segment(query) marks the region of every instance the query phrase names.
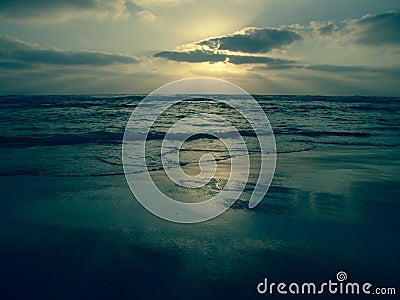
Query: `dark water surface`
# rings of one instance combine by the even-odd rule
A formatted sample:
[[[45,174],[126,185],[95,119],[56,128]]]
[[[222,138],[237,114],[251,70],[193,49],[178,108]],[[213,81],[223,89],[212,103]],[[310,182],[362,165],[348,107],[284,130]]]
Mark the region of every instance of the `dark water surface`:
[[[253,210],[239,202],[221,216],[200,224],[184,225],[167,222],[148,213],[133,197],[124,178],[121,160],[121,144],[125,126],[131,113],[143,96],[98,95],[100,96],[0,96],[0,184],[1,190],[0,213],[0,299],[231,299],[274,298],[278,295],[257,295],[256,287],[265,277],[274,282],[323,282],[335,279],[338,271],[345,271],[352,282],[369,282],[378,287],[396,287],[399,294],[400,254],[400,98],[289,96],[255,96],[268,116],[275,134],[278,152],[277,169],[270,190],[262,203]],[[161,117],[162,124],[154,127],[148,138],[150,169],[160,170],[157,148],[170,123],[194,111],[222,114],[233,122],[245,138],[251,150],[255,138],[242,121],[225,108],[208,101],[188,101]],[[186,154],[181,157],[187,165],[195,164],[198,151],[208,150],[224,161],[226,153],[219,151],[215,141],[200,135],[186,143]]]

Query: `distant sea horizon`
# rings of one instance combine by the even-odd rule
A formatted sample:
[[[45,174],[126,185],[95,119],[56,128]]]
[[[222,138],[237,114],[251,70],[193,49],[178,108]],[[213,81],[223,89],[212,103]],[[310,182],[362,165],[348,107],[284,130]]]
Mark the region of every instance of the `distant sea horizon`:
[[[4,97],[13,96],[11,97],[20,96],[84,96],[82,95],[91,96],[146,96],[151,93],[69,93],[71,94],[63,93],[8,93],[6,94],[0,94],[0,97]],[[368,94],[336,94],[338,95],[330,94],[306,94],[308,93],[302,94],[292,94],[284,93],[280,94],[258,93],[250,93],[250,95],[255,96],[298,96],[321,97],[363,97],[380,98],[378,97],[385,98],[400,98],[400,95],[390,95]]]

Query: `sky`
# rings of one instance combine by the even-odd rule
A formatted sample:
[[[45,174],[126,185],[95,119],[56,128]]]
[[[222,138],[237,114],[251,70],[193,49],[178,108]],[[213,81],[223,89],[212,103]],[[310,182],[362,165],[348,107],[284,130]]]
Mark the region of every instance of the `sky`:
[[[400,96],[400,0],[394,0],[230,0],[35,0],[0,0],[0,94],[145,94],[174,80],[193,77],[209,77],[227,80],[254,94],[359,95]]]

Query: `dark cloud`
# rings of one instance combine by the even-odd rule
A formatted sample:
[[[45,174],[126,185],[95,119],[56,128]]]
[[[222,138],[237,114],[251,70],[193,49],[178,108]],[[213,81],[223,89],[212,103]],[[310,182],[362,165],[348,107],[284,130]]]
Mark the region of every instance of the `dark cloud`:
[[[92,8],[100,5],[102,1],[90,0],[54,0],[50,1],[44,0],[37,0],[33,1],[25,0],[2,0],[0,3],[0,11],[18,11],[22,14],[29,13],[33,14],[37,11],[49,10],[61,8],[65,8],[72,7],[77,9],[81,9]]]
[[[292,44],[296,41],[300,40],[301,36],[295,32],[287,29],[265,28],[246,28],[234,34],[220,37],[207,39],[196,43],[201,46],[206,46],[215,50],[223,50],[247,53],[265,53],[274,49],[283,48]]]
[[[165,51],[154,54],[153,57],[159,58],[163,58],[169,60],[183,62],[197,63],[202,62],[211,62],[209,63],[224,62],[228,57],[224,54],[215,53],[210,51],[195,50],[193,51]]]
[[[346,43],[370,47],[377,46],[396,46],[400,45],[400,11],[390,11],[379,14],[368,14],[360,18],[348,20],[342,22],[332,23],[333,28],[326,28],[326,34],[340,32],[343,39]],[[320,29],[324,31],[324,27]]]
[[[240,64],[287,64],[293,62],[291,61],[269,57],[254,55],[271,51],[272,49],[285,47],[301,39],[300,35],[288,29],[262,28],[250,28],[245,28],[234,34],[216,38],[212,38],[191,44],[197,47],[201,47],[201,49],[186,51],[163,51],[152,55],[157,58],[163,58],[168,60],[193,63],[206,62],[212,63],[223,62],[239,65]],[[231,54],[228,52],[236,52],[243,53],[243,55]]]
[[[24,70],[33,68],[33,66],[28,64],[18,62],[0,61],[0,70]]]
[[[0,36],[0,60],[3,64],[3,66],[16,66],[21,67],[21,64],[31,65],[34,64],[61,65],[80,65],[105,66],[118,63],[123,64],[129,64],[136,63],[140,60],[134,57],[120,54],[96,52],[84,51],[67,51],[51,48],[43,48],[38,45],[32,44],[22,41],[17,38],[8,36]]]
[[[229,55],[229,61],[230,63],[239,65],[240,64],[259,64],[278,65],[276,66],[294,62],[294,61],[275,58],[259,56],[249,56],[233,55]]]
[[[388,78],[392,78],[396,77],[396,78],[400,76],[400,66],[398,65],[383,67],[359,66],[350,65],[346,66],[340,65],[334,65],[320,64],[318,65],[310,65],[300,66],[302,68],[314,71],[329,73],[338,73],[345,74],[343,73],[362,74],[369,74],[382,75]]]
[[[374,15],[370,14],[363,17],[349,24],[349,26],[355,25],[357,31],[355,33],[356,36],[355,41],[356,43],[368,45],[373,45],[400,44],[400,11],[391,11],[382,14],[378,14]]]
[[[354,74],[369,74],[382,75],[387,76],[387,78],[400,78],[400,65],[398,65],[383,67],[358,66],[350,65],[345,66],[343,65],[316,64],[277,64],[275,65],[270,65],[256,66],[251,69],[254,70],[281,70],[300,69],[313,71],[321,73],[330,73],[345,74],[349,73]]]
[[[390,11],[380,14],[368,14],[358,19],[353,19],[340,22],[329,22],[319,26],[315,22],[311,22],[311,26],[316,33],[320,35],[329,35],[337,32],[341,33],[341,37],[348,43],[370,46],[391,45],[400,45],[400,11]]]
[[[4,36],[0,36],[0,51],[4,51],[11,50],[9,51],[16,50],[25,50],[30,49],[39,48],[39,46],[21,40],[15,37],[6,35]]]
[[[350,66],[332,65],[322,64],[319,64],[315,65],[308,65],[302,66],[300,67],[308,69],[310,70],[326,72],[342,73],[347,72],[357,72],[370,71],[370,68],[363,66]]]
[[[337,27],[334,23],[330,23],[322,26],[316,29],[317,33],[321,35],[327,35],[332,34]]]
[[[291,69],[302,68],[303,66],[295,64],[289,64],[281,63],[283,64],[278,64],[264,65],[256,66],[251,69],[253,70],[287,70]]]
[[[361,72],[370,71],[371,68],[363,66],[344,66],[338,65],[318,64],[312,65],[300,64],[279,64],[277,65],[271,65],[259,66],[252,68],[255,70],[277,70],[300,69],[305,69],[315,71],[333,73],[342,73],[357,72]]]
[[[73,65],[89,65],[104,66],[116,63],[128,64],[133,63],[138,63],[137,59],[129,56],[117,54],[103,53],[99,52],[79,51],[44,50],[40,49],[34,49],[30,50],[16,50],[4,52],[5,51],[0,51],[0,59],[7,60],[25,62],[43,64]]]
[[[41,21],[50,19],[59,20],[63,20],[90,14],[93,15],[98,15],[117,16],[127,12],[125,4],[125,0],[33,0],[0,0],[0,16],[7,19],[24,21],[29,20],[36,20]]]
[[[153,57],[162,58],[173,61],[195,63],[207,62],[210,63],[222,62],[229,63],[237,65],[244,64],[267,64],[276,65],[292,63],[293,61],[269,57],[260,56],[242,55],[231,55],[223,53],[217,52],[215,53],[210,51],[202,50],[196,50],[192,51],[165,51],[154,54]]]

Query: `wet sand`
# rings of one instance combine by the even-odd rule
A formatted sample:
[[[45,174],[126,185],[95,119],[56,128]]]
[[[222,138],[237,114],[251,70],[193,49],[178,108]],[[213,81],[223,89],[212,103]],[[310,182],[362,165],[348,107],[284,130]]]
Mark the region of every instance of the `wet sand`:
[[[246,202],[238,202],[224,214],[212,220],[200,224],[182,225],[162,220],[147,212],[133,197],[123,175],[82,177],[20,176],[0,177],[0,187],[4,196],[1,201],[0,238],[1,291],[6,298],[77,299],[150,299],[155,297],[181,299],[247,299],[257,297],[256,285],[266,277],[273,281],[325,281],[335,278],[337,271],[344,270],[352,280],[368,281],[377,286],[396,286],[400,268],[397,257],[400,250],[399,233],[400,193],[398,189],[400,160],[398,147],[338,147],[300,152],[279,154],[275,178],[267,196],[259,206],[252,210],[247,209]],[[179,193],[165,183],[170,194]],[[154,178],[162,178],[161,173],[153,172]],[[219,176],[223,180],[223,171]]]

